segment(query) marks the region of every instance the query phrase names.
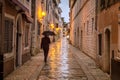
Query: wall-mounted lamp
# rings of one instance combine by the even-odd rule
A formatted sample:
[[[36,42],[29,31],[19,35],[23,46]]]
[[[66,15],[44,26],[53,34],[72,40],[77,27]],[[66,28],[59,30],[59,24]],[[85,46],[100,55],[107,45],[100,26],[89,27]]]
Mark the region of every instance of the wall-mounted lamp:
[[[50,23],[50,28],[53,29],[55,28],[53,22],[51,25]]]
[[[42,11],[43,10],[38,10],[38,18],[40,21],[44,19],[43,18],[46,16],[46,12]]]
[[[45,17],[46,15],[46,14],[43,10],[42,12],[42,17]]]

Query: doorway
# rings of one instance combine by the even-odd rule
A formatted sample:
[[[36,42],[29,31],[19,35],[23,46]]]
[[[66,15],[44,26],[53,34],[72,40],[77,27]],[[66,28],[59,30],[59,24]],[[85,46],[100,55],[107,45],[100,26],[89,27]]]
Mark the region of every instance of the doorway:
[[[105,61],[106,59],[105,64],[106,65],[105,68],[106,71],[109,75],[110,73],[110,30],[108,29],[106,29],[105,34]]]
[[[16,67],[20,66],[21,62],[21,55],[22,49],[21,51],[22,47],[21,49],[22,44],[21,33],[21,22],[20,17],[17,21],[17,27],[16,40]]]

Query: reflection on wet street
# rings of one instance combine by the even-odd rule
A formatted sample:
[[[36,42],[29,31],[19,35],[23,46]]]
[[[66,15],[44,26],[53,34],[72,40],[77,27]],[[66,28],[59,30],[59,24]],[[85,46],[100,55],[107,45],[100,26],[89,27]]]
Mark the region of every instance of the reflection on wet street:
[[[87,80],[87,79],[83,71],[77,61],[74,57],[72,53],[69,50],[69,46],[67,42],[66,38],[65,38],[60,41],[56,42],[56,43],[51,45],[49,53],[49,58],[47,64],[45,64],[39,76],[39,79],[37,80]]]

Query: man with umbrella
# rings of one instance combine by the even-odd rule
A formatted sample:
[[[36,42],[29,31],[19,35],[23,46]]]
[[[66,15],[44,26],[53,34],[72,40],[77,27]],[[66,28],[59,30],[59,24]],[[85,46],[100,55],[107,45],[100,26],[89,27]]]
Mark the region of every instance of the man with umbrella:
[[[53,37],[53,42],[55,42],[55,36],[56,34],[52,31],[45,31],[41,34],[46,35],[54,36]]]
[[[46,64],[48,55],[49,50],[50,38],[49,39],[48,34],[44,34],[44,38],[43,36],[41,43],[41,48],[43,49],[44,53],[44,61]]]

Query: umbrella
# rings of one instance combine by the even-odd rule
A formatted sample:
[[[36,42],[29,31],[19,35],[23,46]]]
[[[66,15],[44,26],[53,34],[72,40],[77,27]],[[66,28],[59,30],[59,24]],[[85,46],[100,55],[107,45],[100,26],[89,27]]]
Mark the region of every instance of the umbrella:
[[[46,35],[54,35],[56,34],[52,31],[45,31],[41,34]]]

